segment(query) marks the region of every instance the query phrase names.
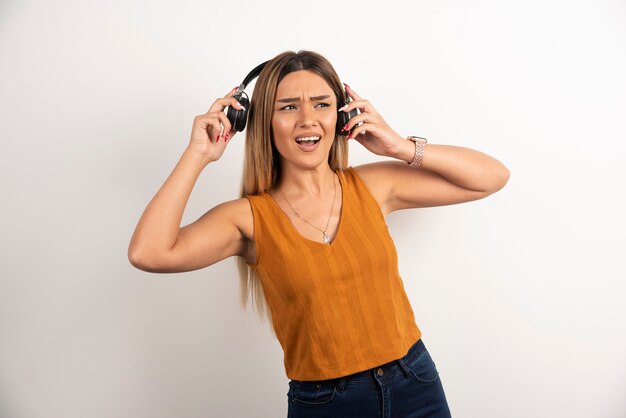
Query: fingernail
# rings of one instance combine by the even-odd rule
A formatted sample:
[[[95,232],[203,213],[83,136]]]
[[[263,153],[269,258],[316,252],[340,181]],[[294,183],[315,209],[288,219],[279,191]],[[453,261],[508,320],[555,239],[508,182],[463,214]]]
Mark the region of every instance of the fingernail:
[[[225,141],[226,139],[227,141],[230,136],[229,133],[226,133],[225,137]]]
[[[244,106],[239,103],[239,105],[242,110],[246,110]]]
[[[351,88],[345,83],[343,83],[346,89],[347,88]]]
[[[348,124],[347,124],[343,126],[342,131],[343,131],[347,130]]]
[[[344,111],[348,106],[347,104],[338,109],[338,111]]]

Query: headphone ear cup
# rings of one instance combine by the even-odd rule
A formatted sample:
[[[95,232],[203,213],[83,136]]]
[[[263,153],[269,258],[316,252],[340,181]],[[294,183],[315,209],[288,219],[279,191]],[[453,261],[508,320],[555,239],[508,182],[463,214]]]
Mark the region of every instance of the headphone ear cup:
[[[239,103],[246,109],[242,110],[235,109],[231,106],[228,107],[227,112],[227,117],[231,124],[233,130],[240,132],[244,130],[246,125],[247,119],[247,112],[250,107],[250,103],[247,97],[240,94],[234,96]]]
[[[342,131],[342,128],[349,122],[348,115],[347,116],[346,112],[340,111],[338,113],[337,120],[337,124],[336,131],[338,135],[346,135],[347,133],[346,131]]]
[[[340,135],[348,135],[349,131],[344,131],[340,130],[350,121],[350,119],[358,115],[359,113],[358,109],[353,109],[348,112],[340,111],[338,112],[336,132]]]

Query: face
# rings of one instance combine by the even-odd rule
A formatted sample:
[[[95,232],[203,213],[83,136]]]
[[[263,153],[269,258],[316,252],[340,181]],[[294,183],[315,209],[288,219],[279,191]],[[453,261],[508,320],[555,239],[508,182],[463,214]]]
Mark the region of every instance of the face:
[[[272,127],[274,143],[281,156],[282,166],[291,165],[303,168],[315,168],[322,164],[327,164],[329,152],[334,139],[337,120],[337,102],[334,92],[325,80],[316,73],[306,70],[302,70],[290,73],[281,80],[277,87],[276,96],[272,118]]]

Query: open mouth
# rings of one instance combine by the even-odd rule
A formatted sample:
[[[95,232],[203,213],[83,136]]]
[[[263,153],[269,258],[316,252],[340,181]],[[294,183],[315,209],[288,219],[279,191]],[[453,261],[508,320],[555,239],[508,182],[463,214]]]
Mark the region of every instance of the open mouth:
[[[297,137],[296,142],[300,144],[309,143],[317,143],[320,139],[320,137],[318,136],[312,136],[310,137],[306,137],[298,138]]]
[[[310,137],[304,137],[298,138],[297,137],[296,142],[301,148],[306,149],[311,149],[315,147],[319,142],[321,138],[318,136],[312,136]]]

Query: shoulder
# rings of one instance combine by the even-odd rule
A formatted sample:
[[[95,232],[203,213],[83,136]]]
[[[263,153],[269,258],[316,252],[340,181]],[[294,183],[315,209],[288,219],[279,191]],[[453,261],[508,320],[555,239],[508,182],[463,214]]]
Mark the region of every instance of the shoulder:
[[[232,222],[246,239],[251,240],[253,239],[253,214],[251,206],[251,200],[259,196],[248,196],[221,203],[215,209],[220,211]]]
[[[383,161],[350,167],[347,171],[352,170],[364,184],[380,206],[382,212],[385,216],[391,211],[388,202],[393,189],[393,186],[399,170],[402,170],[402,162],[390,161]]]
[[[257,196],[248,196],[224,202],[216,206],[222,210],[231,212],[235,215],[252,214],[249,198],[253,198]]]

